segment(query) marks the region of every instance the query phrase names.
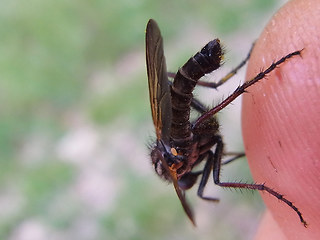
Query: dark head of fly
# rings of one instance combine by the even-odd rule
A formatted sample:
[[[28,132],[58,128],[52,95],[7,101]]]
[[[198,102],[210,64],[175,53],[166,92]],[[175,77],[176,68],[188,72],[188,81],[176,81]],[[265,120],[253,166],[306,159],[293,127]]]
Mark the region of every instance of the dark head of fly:
[[[151,156],[152,164],[154,167],[155,172],[163,179],[169,182],[171,182],[175,179],[179,179],[179,176],[183,175],[186,169],[183,166],[183,161],[187,159],[182,155],[178,155],[175,149],[171,148],[167,145],[161,140],[157,140],[155,145],[151,151]],[[184,189],[186,188],[184,188],[180,186],[180,188]]]
[[[151,151],[151,156],[152,164],[154,167],[155,172],[162,178],[167,181],[172,182],[172,180],[170,172],[168,168],[170,166],[174,163],[173,162],[170,157],[170,154],[167,148],[164,143],[160,140],[158,140],[155,145]],[[163,162],[167,165],[168,166],[164,166]]]

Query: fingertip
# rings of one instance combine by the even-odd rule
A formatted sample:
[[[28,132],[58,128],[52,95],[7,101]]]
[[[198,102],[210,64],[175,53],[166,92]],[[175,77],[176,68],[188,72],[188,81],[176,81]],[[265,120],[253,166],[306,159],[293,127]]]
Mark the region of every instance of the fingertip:
[[[320,170],[320,129],[319,125],[320,119],[320,113],[319,109],[320,103],[320,44],[317,36],[320,28],[320,6],[317,0],[294,0],[289,2],[275,15],[264,30],[256,44],[249,62],[247,73],[247,80],[258,74],[261,68],[266,69],[271,63],[292,52],[303,49],[300,57],[294,56],[270,73],[267,77],[248,89],[248,93],[244,94],[243,100],[242,123],[244,143],[250,167],[255,181],[259,183],[265,182],[267,186],[282,194],[288,199],[301,211],[302,215],[309,225],[306,230],[294,210],[274,197],[266,193],[261,194],[275,220],[283,230],[286,236],[297,236],[297,232],[305,237],[309,234],[320,237],[320,231],[316,228],[320,223],[320,219],[317,214],[320,210],[320,205],[319,201],[320,193],[318,177]]]
[[[268,210],[264,214],[259,226],[258,230],[255,237],[255,240],[271,240],[269,239],[278,240],[285,240],[287,239],[285,235],[283,233],[281,229]]]

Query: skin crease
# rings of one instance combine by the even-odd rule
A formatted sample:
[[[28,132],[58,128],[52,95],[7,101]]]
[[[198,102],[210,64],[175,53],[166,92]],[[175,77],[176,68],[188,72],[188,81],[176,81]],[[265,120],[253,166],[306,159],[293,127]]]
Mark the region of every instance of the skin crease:
[[[265,69],[273,62],[293,51],[303,49],[302,57],[296,56],[288,60],[265,78],[249,88],[247,93],[243,94],[242,127],[246,154],[255,182],[264,183],[289,199],[302,213],[308,225],[307,229],[303,225],[295,212],[287,205],[267,193],[260,193],[268,209],[264,216],[256,235],[256,240],[269,239],[320,239],[320,121],[320,0],[291,0],[275,14],[261,35],[254,48],[248,67],[246,79],[250,79],[263,69]]]

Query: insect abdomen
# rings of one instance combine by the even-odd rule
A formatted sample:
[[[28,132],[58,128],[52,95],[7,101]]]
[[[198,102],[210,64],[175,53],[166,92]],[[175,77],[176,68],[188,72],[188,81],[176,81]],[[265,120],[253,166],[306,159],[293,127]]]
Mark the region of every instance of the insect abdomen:
[[[175,77],[171,88],[172,112],[171,137],[174,145],[181,150],[185,149],[186,150],[191,143],[192,137],[190,122],[189,120],[190,116],[190,106],[193,95],[192,93],[197,82],[202,76],[219,68],[220,66],[223,53],[221,48],[219,39],[211,41],[197,53],[192,57],[180,68]]]

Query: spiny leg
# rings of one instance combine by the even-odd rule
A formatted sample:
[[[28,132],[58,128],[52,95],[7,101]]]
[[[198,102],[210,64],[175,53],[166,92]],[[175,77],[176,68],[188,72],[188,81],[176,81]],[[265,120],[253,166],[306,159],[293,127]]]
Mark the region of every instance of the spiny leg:
[[[298,215],[301,221],[306,228],[307,224],[302,215],[302,214],[298,209],[292,202],[287,199],[283,197],[283,195],[266,186],[263,184],[254,184],[227,182],[220,182],[220,178],[221,160],[223,149],[223,142],[221,137],[217,135],[217,144],[216,149],[214,155],[210,154],[209,154],[207,162],[214,162],[210,164],[213,166],[213,175],[214,183],[219,186],[223,187],[232,188],[249,189],[261,191],[265,191],[272,195],[281,201],[285,203],[295,211]],[[204,169],[203,174],[203,175],[207,175],[206,171],[210,170],[208,169]]]
[[[214,165],[213,156],[214,158],[213,152],[210,150],[207,155],[207,160],[205,165],[203,171],[194,173],[197,174],[197,178],[200,174],[201,173],[202,175],[201,180],[199,185],[197,195],[201,198],[205,200],[212,201],[219,201],[219,199],[215,198],[207,197],[203,196],[204,189],[207,184],[211,171]],[[241,157],[245,156],[245,154],[243,153],[241,153],[221,164],[227,164]],[[220,135],[219,137],[218,135],[217,139],[221,139]]]
[[[265,70],[257,74],[255,77],[239,86],[233,93],[219,104],[199,117],[194,124],[194,127],[196,127],[204,121],[221,110],[228,105],[239,96],[246,91],[247,88],[256,83],[263,78],[277,67],[288,59],[294,56],[301,55],[302,50],[300,50],[291,53],[273,63]]]
[[[208,151],[207,152],[207,160],[205,165],[203,169],[203,171],[201,171],[202,176],[201,179],[198,189],[197,195],[201,198],[205,200],[214,201],[218,201],[220,200],[216,198],[212,198],[203,196],[204,189],[207,184],[211,171],[214,167],[214,163],[213,158],[214,160],[214,155],[212,151],[210,150]],[[246,154],[242,153],[235,154],[237,155],[232,158],[221,164],[227,164],[241,157],[246,156],[244,155]],[[219,136],[215,136],[214,138],[214,142],[219,142],[221,141],[221,137]],[[233,153],[229,154],[228,153],[224,155],[234,155]]]
[[[237,66],[233,69],[225,76],[217,82],[210,82],[198,81],[197,85],[199,85],[205,87],[213,88],[217,88],[226,82],[231,78],[246,64],[249,59],[254,46],[254,43],[253,43],[245,59]]]

